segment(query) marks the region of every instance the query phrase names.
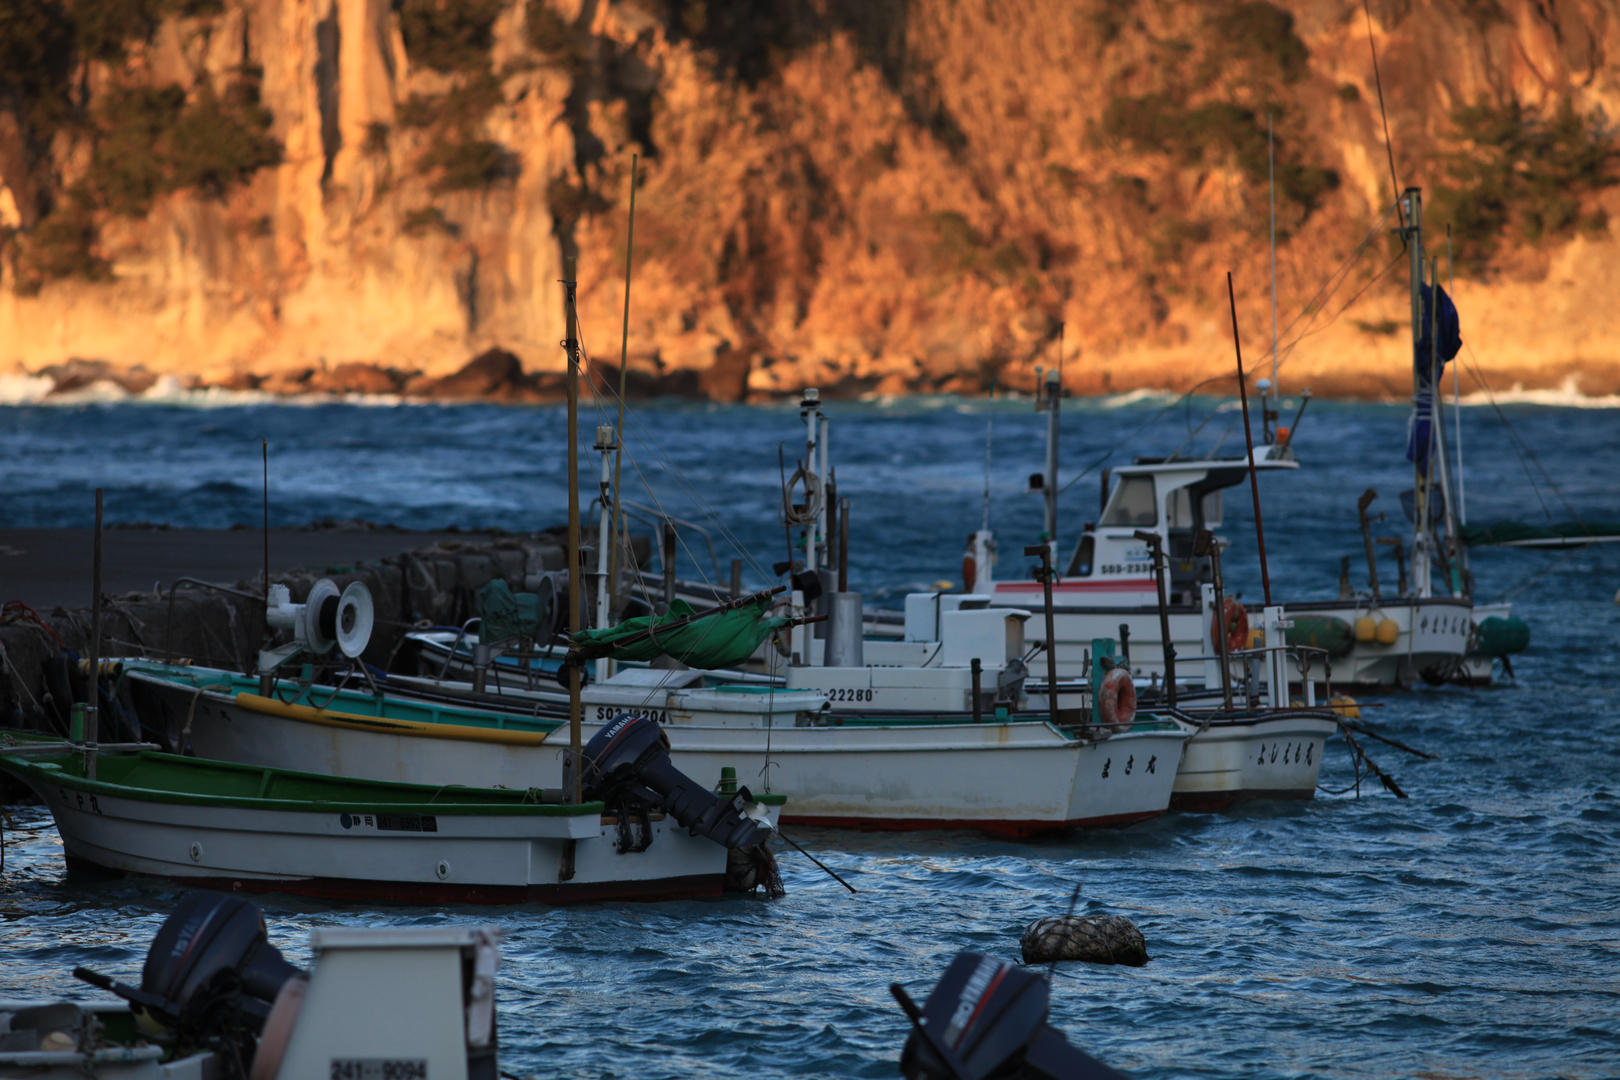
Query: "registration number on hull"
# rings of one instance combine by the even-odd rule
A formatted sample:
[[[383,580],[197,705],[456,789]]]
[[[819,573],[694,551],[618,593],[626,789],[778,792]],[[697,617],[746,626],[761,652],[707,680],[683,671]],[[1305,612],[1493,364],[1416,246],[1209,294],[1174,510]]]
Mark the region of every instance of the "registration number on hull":
[[[610,706],[597,706],[595,716],[596,720],[607,723],[623,715],[636,719],[649,719],[662,723],[668,723],[667,710],[652,708],[622,708]]]

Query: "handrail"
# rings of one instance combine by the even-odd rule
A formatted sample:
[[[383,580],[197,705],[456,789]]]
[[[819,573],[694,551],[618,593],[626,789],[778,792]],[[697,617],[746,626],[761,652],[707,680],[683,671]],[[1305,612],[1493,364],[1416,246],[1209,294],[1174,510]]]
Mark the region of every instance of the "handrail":
[[[167,616],[165,630],[165,664],[172,664],[174,652],[172,644],[172,627],[175,593],[181,582],[199,587],[265,603],[268,610],[268,603],[265,596],[255,593],[250,593],[183,575],[172,582],[169,591]]]

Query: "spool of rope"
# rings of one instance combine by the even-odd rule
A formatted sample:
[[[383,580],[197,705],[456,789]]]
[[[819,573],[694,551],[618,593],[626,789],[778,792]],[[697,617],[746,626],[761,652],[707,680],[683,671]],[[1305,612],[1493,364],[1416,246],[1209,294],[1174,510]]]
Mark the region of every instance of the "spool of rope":
[[[819,516],[822,500],[822,485],[819,476],[807,470],[801,465],[789,479],[785,489],[782,510],[783,524],[790,528],[806,526],[815,521]],[[802,484],[805,495],[802,503],[793,503],[793,491]]]
[[[1143,935],[1132,921],[1122,916],[1104,915],[1069,915],[1048,917],[1037,920],[1026,929],[1021,940],[1022,957],[1026,964],[1045,963],[1061,960],[1072,960],[1109,965],[1143,966],[1149,960]]]

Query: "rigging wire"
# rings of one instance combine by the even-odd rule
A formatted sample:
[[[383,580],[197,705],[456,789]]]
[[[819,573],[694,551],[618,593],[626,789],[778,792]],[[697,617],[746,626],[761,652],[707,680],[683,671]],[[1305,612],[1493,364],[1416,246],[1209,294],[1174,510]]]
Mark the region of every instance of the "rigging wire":
[[[1387,207],[1353,251],[1332,271],[1317,292],[1283,330],[1284,335],[1291,333],[1300,320],[1309,316],[1306,326],[1307,331],[1322,310],[1322,303],[1339,288],[1371,243],[1380,235],[1389,216],[1398,209],[1398,203]],[[1149,418],[1140,426],[1118,441],[1084,469],[1058,488],[1061,493],[1088,476],[1171,410],[1185,404],[1204,386],[1232,377],[1224,373],[1201,381]],[[1294,349],[1307,334],[1302,330],[1299,335],[1291,339],[1278,363],[1279,367],[1290,358]],[[1387,266],[1373,281],[1387,271]]]
[[[1396,171],[1381,80],[1374,39],[1369,0],[1363,0],[1363,5],[1374,72],[1381,118],[1386,146],[1386,152],[1394,191],[1395,203],[1402,230],[1403,249],[1406,243],[1404,232],[1405,228],[1404,213],[1400,206],[1401,190]]]

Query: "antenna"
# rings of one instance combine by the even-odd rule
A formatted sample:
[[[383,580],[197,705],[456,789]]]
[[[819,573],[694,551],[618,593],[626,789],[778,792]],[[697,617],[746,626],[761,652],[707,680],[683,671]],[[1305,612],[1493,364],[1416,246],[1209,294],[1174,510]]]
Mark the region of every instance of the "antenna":
[[[993,408],[987,416],[984,476],[983,511],[982,530],[989,530],[991,494],[991,476],[993,425]],[[996,382],[993,374],[990,389],[990,401],[994,401]]]
[[[263,460],[263,537],[264,559],[264,585],[267,608],[269,603],[270,575],[269,540],[268,496],[268,445],[267,438],[261,437]]]
[[[1272,113],[1268,111],[1268,154],[1271,266],[1271,305],[1273,330],[1270,401],[1269,410],[1263,400],[1263,434],[1267,445],[1273,441],[1271,422],[1278,412],[1278,353],[1277,274],[1275,161]]]
[[[1257,539],[1266,607],[1270,607],[1272,602],[1264,540],[1260,501],[1255,467],[1254,450],[1247,403],[1246,382],[1241,359],[1241,348],[1235,303],[1235,295],[1231,272],[1227,274],[1235,350],[1237,358],[1238,379],[1247,447],[1249,471],[1256,521]]]

